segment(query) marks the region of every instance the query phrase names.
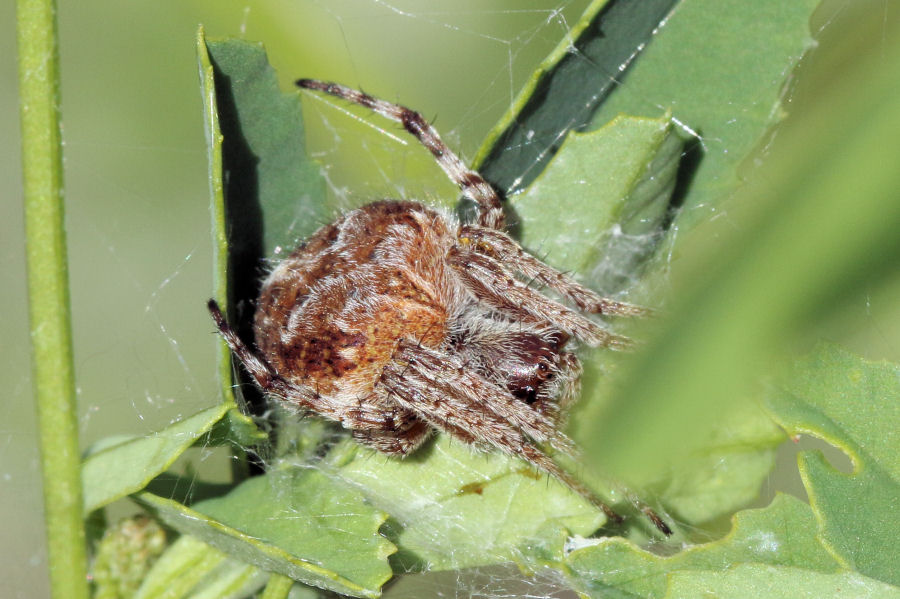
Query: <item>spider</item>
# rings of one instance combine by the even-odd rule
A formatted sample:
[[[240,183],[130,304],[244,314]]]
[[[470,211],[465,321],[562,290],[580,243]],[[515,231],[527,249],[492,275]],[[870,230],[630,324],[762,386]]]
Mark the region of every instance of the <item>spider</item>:
[[[478,208],[477,224],[464,224],[448,214],[414,201],[382,200],[357,208],[318,230],[275,267],[265,279],[256,309],[254,326],[256,350],[250,348],[234,332],[213,299],[207,305],[222,336],[262,391],[279,400],[343,424],[357,441],[387,455],[403,457],[417,450],[436,429],[472,445],[498,448],[552,475],[603,511],[611,522],[620,522],[622,517],[549,457],[546,446],[573,456],[574,444],[559,428],[567,407],[577,395],[582,364],[566,346],[574,338],[589,345],[620,349],[630,346],[630,340],[606,331],[582,313],[636,316],[647,312],[643,308],[604,298],[524,251],[504,230],[504,215],[500,197],[481,175],[467,167],[419,113],[335,83],[300,78],[295,84],[354,102],[399,123],[429,150],[445,173]],[[550,288],[579,309],[572,309],[536,291],[525,279]],[[672,530],[646,505],[641,510],[667,536]]]

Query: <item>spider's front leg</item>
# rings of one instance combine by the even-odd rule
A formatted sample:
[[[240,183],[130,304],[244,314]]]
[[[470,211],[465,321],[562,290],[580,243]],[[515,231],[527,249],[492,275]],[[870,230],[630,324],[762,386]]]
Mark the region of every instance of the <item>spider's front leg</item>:
[[[575,304],[580,310],[588,313],[624,316],[647,316],[653,312],[649,309],[603,297],[578,283],[569,276],[544,263],[528,253],[504,232],[476,225],[462,225],[459,232],[458,238],[474,251],[484,253],[495,258],[502,264],[508,266],[511,270],[554,290]]]
[[[627,349],[633,345],[630,339],[609,332],[579,313],[545,296],[516,279],[497,258],[458,245],[449,252],[448,262],[466,286],[478,300],[498,310],[521,319],[550,323],[561,330],[578,338],[592,346],[602,346],[614,349]]]
[[[460,187],[463,195],[475,202],[479,208],[479,224],[490,229],[503,229],[504,215],[500,196],[481,175],[467,166],[443,141],[434,127],[425,120],[421,114],[406,107],[379,99],[363,92],[335,83],[309,79],[298,79],[295,84],[302,88],[316,90],[335,96],[366,107],[387,118],[401,123],[406,130],[413,135],[426,147],[449,178]]]
[[[457,357],[447,352],[425,347],[409,340],[401,340],[395,359],[386,366],[379,382],[396,404],[415,413],[433,426],[469,443],[478,442],[490,445],[526,461],[554,477],[603,511],[612,522],[620,522],[622,517],[570,474],[562,469],[534,443],[546,441],[555,447],[570,454],[575,451],[570,439],[556,429],[552,421],[503,389],[465,368]]]

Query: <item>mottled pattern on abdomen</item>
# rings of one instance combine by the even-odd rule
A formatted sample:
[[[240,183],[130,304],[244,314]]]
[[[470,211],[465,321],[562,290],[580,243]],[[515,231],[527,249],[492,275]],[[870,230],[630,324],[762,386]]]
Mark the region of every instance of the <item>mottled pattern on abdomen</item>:
[[[455,231],[448,228],[446,218],[414,202],[383,201],[350,212],[334,224],[321,228],[310,240],[277,266],[265,282],[256,313],[255,333],[258,349],[270,358],[272,368],[293,382],[315,388],[319,393],[363,399],[370,394],[388,360],[392,358],[398,340],[405,337],[435,347],[447,336],[449,300],[461,293],[453,275],[441,259],[455,240]]]

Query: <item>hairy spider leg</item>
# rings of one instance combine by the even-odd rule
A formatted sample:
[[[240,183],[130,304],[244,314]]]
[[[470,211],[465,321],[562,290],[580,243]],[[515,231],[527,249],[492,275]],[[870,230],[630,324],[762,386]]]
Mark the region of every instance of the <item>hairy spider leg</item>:
[[[377,450],[394,455],[407,455],[420,446],[430,435],[428,424],[470,443],[477,441],[486,442],[513,456],[523,456],[529,463],[553,476],[604,512],[611,522],[618,523],[624,519],[582,483],[563,470],[510,423],[521,427],[537,440],[549,440],[551,444],[570,454],[574,451],[571,441],[563,434],[555,430],[546,417],[535,410],[532,416],[511,410],[489,411],[487,407],[512,406],[519,401],[510,395],[503,401],[483,402],[485,394],[509,394],[461,368],[447,368],[454,356],[402,339],[398,346],[397,359],[387,365],[379,382],[398,406],[421,418],[403,418],[396,431],[386,431],[378,410],[360,405],[354,422],[371,422],[371,427],[352,430],[355,439]],[[323,416],[335,418],[336,412],[329,410],[328,399],[310,389],[291,384],[280,377],[241,340],[227,322],[217,303],[211,299],[208,308],[223,338],[261,388],[299,407],[314,409]],[[672,530],[649,506],[642,505],[641,510],[664,535],[671,536]],[[473,420],[489,424],[490,436],[474,436],[470,424]],[[464,405],[450,405],[444,398],[451,396],[464,400]],[[405,438],[396,435],[398,429],[408,433]],[[460,388],[468,389],[467,393],[458,393]]]
[[[467,167],[465,163],[443,142],[435,128],[424,119],[421,114],[406,107],[378,99],[363,92],[335,83],[309,79],[298,79],[295,84],[302,88],[321,91],[366,107],[387,118],[401,123],[406,130],[417,138],[431,153],[439,165],[451,180],[460,187],[464,196],[475,202],[479,208],[479,224],[484,227],[501,230],[504,224],[504,215],[499,195],[481,175]]]
[[[575,444],[563,433],[557,430],[549,416],[531,410],[524,412],[515,408],[522,404],[507,391],[489,383],[474,372],[460,367],[455,356],[441,350],[425,347],[413,341],[405,339],[400,341],[395,359],[387,365],[379,382],[398,405],[413,412],[433,426],[469,443],[476,441],[487,443],[511,455],[524,457],[529,463],[553,476],[604,512],[612,522],[619,523],[624,519],[586,486],[560,467],[531,441],[545,442],[570,456],[575,456]],[[653,509],[639,500],[635,500],[636,507],[667,537],[673,534],[671,528]],[[485,431],[490,433],[478,435],[477,431]],[[471,426],[476,421],[480,426]]]
[[[237,356],[248,372],[262,389],[271,392],[276,385],[277,375],[267,363],[253,352],[240,338],[228,323],[218,304],[214,299],[209,299],[207,307],[220,333],[233,353]]]
[[[464,396],[468,405],[488,405],[495,414],[509,423],[529,437],[539,442],[547,442],[556,449],[573,457],[577,452],[574,444],[565,434],[558,430],[551,418],[533,409],[522,409],[522,402],[507,390],[489,382],[476,373],[462,367],[462,362],[456,357],[444,351],[423,346],[403,339],[398,347],[399,358],[414,356],[406,361],[407,368],[420,373],[422,377],[431,378],[435,387],[443,389],[453,394],[454,399],[460,396]],[[448,384],[448,377],[452,378],[454,384]]]
[[[574,303],[581,311],[597,314],[607,314],[625,316],[647,316],[653,313],[649,309],[603,297],[591,290],[577,283],[574,279],[546,264],[524,251],[519,245],[504,232],[476,225],[462,225],[459,235],[460,242],[474,251],[490,255],[526,277],[554,290]]]
[[[626,337],[610,333],[589,319],[530,288],[507,271],[501,262],[490,256],[467,249],[462,245],[450,250],[448,261],[468,288],[482,301],[496,309],[522,318],[550,322],[561,330],[578,338],[592,346],[602,346],[614,349],[626,349],[633,346],[633,342]]]
[[[433,426],[469,443],[476,441],[489,444],[515,457],[522,457],[531,464],[554,477],[604,512],[609,520],[616,523],[624,519],[583,484],[557,465],[552,459],[532,442],[520,428],[521,420],[511,419],[497,406],[520,404],[510,393],[487,382],[475,373],[452,366],[456,360],[452,354],[425,347],[413,341],[401,340],[395,359],[386,366],[379,382],[398,405],[414,412]],[[567,451],[571,442],[561,433],[554,431],[539,434],[554,434],[549,440],[552,445],[562,445]],[[508,396],[498,399],[484,400],[484,393]]]

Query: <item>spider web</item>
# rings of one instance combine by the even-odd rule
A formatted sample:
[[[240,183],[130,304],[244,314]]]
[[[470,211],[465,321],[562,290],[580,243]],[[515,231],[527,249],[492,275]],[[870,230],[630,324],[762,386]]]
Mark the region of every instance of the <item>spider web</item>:
[[[336,18],[350,63],[349,72],[337,74],[330,68],[312,64],[313,71],[303,75],[341,81],[422,111],[440,130],[446,142],[469,162],[485,132],[510,104],[533,68],[568,31],[570,19],[577,18],[584,5],[557,5],[545,8],[485,11],[477,6],[455,7],[454,11],[423,12],[420,6],[408,11],[396,4],[374,2]],[[394,125],[355,107],[311,95],[305,98],[308,133],[313,155],[323,166],[333,203],[343,210],[382,197],[416,199],[452,207],[458,192],[414,139]],[[536,577],[523,576],[515,567],[500,566],[468,567],[453,571],[407,575],[386,588],[386,596],[498,596],[573,597],[558,572],[549,570]],[[385,59],[388,71],[360,64],[370,58],[359,50],[377,42],[367,42],[368,21],[394,18],[429,40],[435,58],[431,61],[399,51]],[[430,64],[441,65],[449,48],[456,52],[470,52],[474,62],[483,61],[485,72],[469,71],[462,79],[464,88],[455,83],[437,86],[408,85],[394,73],[415,72]],[[425,552],[430,545],[446,548],[455,530],[471,533],[471,524],[455,513],[445,512],[433,527],[416,519],[417,529],[423,531],[413,542]],[[465,488],[474,482],[468,465],[456,461],[455,469],[442,474],[451,479],[446,488]],[[401,490],[413,503],[422,494],[413,481]],[[464,546],[458,555],[447,556],[443,563],[469,563]],[[433,115],[424,107],[436,99],[441,111]],[[342,478],[358,484],[361,479],[339,472]],[[380,463],[386,460],[375,454],[365,461]],[[423,72],[416,80],[428,79],[429,75]],[[483,468],[476,462],[476,473]]]
[[[288,19],[271,5],[249,3],[228,14],[203,4],[163,19],[148,7],[121,9],[83,2],[81,15],[60,13],[63,28],[97,38],[69,50],[63,92],[66,119],[68,220],[81,434],[85,445],[113,434],[146,435],[211,404],[218,392],[213,363],[214,338],[202,304],[210,289],[205,152],[197,120],[196,79],[188,42],[172,42],[172,18],[186,41],[198,21],[218,20],[219,30],[266,40],[271,60],[287,82],[295,75],[336,79],[422,111],[466,161],[474,157],[485,133],[505,111],[536,66],[567,32],[589,2],[495,2],[488,10],[482,2],[433,3],[368,0],[339,3],[299,1]],[[329,193],[347,207],[382,196],[437,200],[457,194],[421,147],[396,127],[362,117],[365,112],[309,99],[307,114],[311,144],[328,177]],[[6,351],[4,356],[11,392],[3,438],[3,513],[29,515],[9,518],[3,537],[24,539],[7,558],[11,598],[45,595],[46,552],[35,532],[40,529],[37,455],[32,442],[27,351]],[[498,597],[574,597],[553,570],[530,578],[504,565],[408,576],[387,590],[385,596]],[[190,478],[201,468],[203,481],[228,481],[231,453],[212,447],[191,450],[175,469]],[[87,75],[81,64],[107,64],[110,47],[139,47],[141,41],[155,53],[147,70],[126,62],[100,75]],[[3,339],[27,340],[23,304],[20,299],[3,323]],[[137,18],[153,25],[139,40],[128,39],[127,28],[108,27],[109,21],[127,23]],[[97,110],[95,89],[109,89],[114,101],[139,108]],[[146,82],[127,93],[115,79],[135,69]],[[13,246],[20,226],[15,216],[1,237]],[[110,522],[134,509],[123,501],[110,511]],[[22,281],[20,266],[9,264],[9,277]],[[13,106],[2,126],[15,132]],[[640,250],[650,237],[627,238]],[[157,66],[171,56],[172,73]],[[175,241],[159,239],[158,231],[170,231]],[[702,146],[717,143],[699,136]]]

